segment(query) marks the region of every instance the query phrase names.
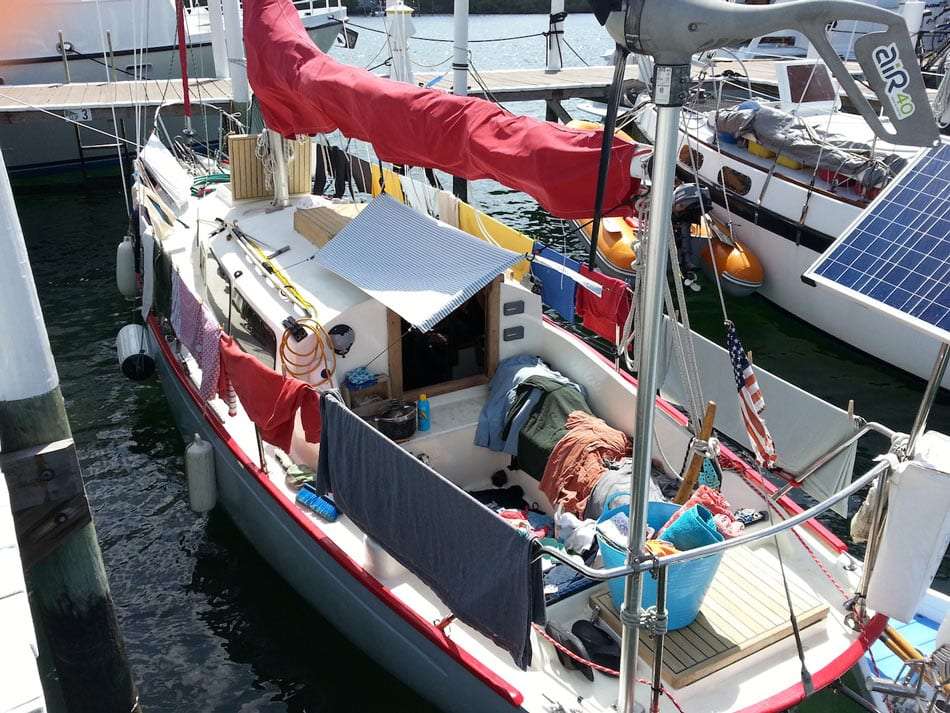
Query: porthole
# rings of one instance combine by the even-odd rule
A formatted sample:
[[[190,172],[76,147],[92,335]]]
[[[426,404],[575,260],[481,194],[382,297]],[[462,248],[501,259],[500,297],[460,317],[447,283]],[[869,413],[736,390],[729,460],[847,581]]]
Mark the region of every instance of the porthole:
[[[698,151],[692,150],[688,145],[684,144],[681,148],[679,154],[679,162],[688,169],[693,170],[693,169],[698,170],[703,166],[703,154]]]
[[[721,184],[730,191],[739,195],[747,195],[751,189],[751,179],[746,175],[727,166],[721,168],[719,179]]]

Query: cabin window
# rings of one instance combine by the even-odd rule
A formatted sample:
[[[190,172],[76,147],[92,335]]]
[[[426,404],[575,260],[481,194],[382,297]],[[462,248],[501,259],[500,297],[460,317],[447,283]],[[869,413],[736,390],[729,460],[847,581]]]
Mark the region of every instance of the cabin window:
[[[245,299],[238,289],[232,288],[231,292],[232,300],[231,335],[237,341],[244,351],[256,357],[263,363],[271,368],[276,368],[276,335],[253,308]]]
[[[224,331],[228,332],[230,315],[229,307],[230,295],[230,281],[227,274],[210,250],[201,253],[200,266],[204,280],[205,290],[204,301],[216,318]]]
[[[751,179],[746,175],[727,166],[721,168],[719,179],[722,185],[728,190],[739,195],[747,195],[751,189]]]
[[[433,395],[459,390],[487,382],[493,374],[498,361],[497,328],[498,321],[497,308],[500,281],[496,281],[479,292],[426,333],[410,328],[409,324],[395,313],[389,312],[389,343],[395,345],[389,349],[390,380],[394,396],[411,399],[423,392]]]
[[[693,150],[687,145],[684,144],[681,148],[679,154],[679,160],[686,168],[690,170],[694,169],[699,170],[703,164],[703,156],[701,152]]]
[[[231,282],[227,273],[209,249],[202,254],[200,267],[204,276],[205,288],[204,301],[222,326],[223,330],[234,338],[245,352],[254,356],[270,368],[276,368],[276,335],[263,319]]]

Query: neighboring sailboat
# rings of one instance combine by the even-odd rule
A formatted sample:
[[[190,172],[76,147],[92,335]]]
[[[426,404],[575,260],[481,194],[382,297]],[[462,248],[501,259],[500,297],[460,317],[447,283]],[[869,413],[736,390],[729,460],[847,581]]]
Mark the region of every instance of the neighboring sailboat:
[[[864,608],[865,583],[840,541],[812,518],[889,471],[887,460],[849,484],[856,440],[871,427],[760,372],[763,389],[786,389],[814,432],[789,437],[772,427],[785,459],[810,492],[838,491],[804,512],[739,455],[699,434],[696,409],[691,420],[636,381],[579,338],[542,316],[542,300],[524,280],[540,258],[527,240],[446,193],[320,140],[314,169],[310,141],[292,136],[336,131],[372,142],[380,160],[448,170],[468,179],[490,177],[527,192],[555,215],[572,219],[591,214],[595,183],[611,212],[630,213],[642,189],[644,149],[614,139],[611,168],[598,172],[600,135],[504,114],[488,103],[390,82],[334,63],[313,46],[287,0],[246,0],[248,73],[269,130],[259,137],[231,136],[227,183],[215,183],[224,165],[188,151],[184,163],[154,136],[136,159],[136,246],[140,251],[143,327],[130,325],[119,339],[120,362],[135,374],[157,365],[173,413],[189,445],[189,477],[202,484],[203,509],[211,493],[268,562],[336,626],[395,675],[445,710],[552,712],[630,710],[637,699],[655,711],[780,711],[840,677],[862,657],[888,620]],[[567,529],[586,513],[575,486],[551,490],[548,470],[574,418],[608,439],[621,468],[621,492],[609,492],[599,506],[600,519],[621,527],[627,511],[633,556],[597,536],[607,569],[587,567],[563,547],[592,552],[593,522],[568,539]],[[611,510],[624,496],[645,506],[654,442],[657,479],[709,504],[724,520],[689,523],[706,511],[655,500],[650,525],[659,530],[677,512],[680,532],[705,533],[714,549],[643,551],[635,506]],[[620,601],[617,578],[651,568],[659,572],[654,616],[643,618],[655,637],[643,652],[656,663],[652,674],[627,629],[640,623]],[[550,261],[559,289],[605,297],[600,282]],[[666,245],[652,235],[640,295],[658,293]],[[336,199],[310,195],[311,174],[334,179]],[[722,488],[691,491],[704,460]],[[744,529],[732,511],[770,513]],[[646,465],[632,498],[622,475]],[[639,375],[659,387],[653,357]],[[606,475],[600,457],[587,465],[600,484]],[[538,542],[558,515],[560,537]],[[714,556],[666,569],[667,562],[704,554]],[[425,401],[424,420],[416,430],[414,402]],[[652,679],[652,688],[634,689],[638,675]],[[795,526],[792,536],[770,545],[775,534]],[[574,521],[555,511],[555,502],[570,507]],[[119,250],[127,273],[134,251]],[[729,361],[716,379],[734,379]],[[517,462],[506,449],[515,433]],[[633,435],[633,464],[623,463]],[[679,463],[696,464],[681,480]],[[562,580],[541,577],[558,566]],[[652,224],[665,239],[665,218]],[[640,358],[647,338],[638,331]]]
[[[104,3],[81,0],[10,0],[4,4],[0,33],[0,93],[4,85],[57,85],[65,83],[93,83],[180,78],[181,68],[178,58],[179,38],[176,32],[176,5],[184,3],[184,26],[192,77],[198,72],[199,78],[228,77],[228,55],[221,29],[221,0],[199,3],[188,0],[110,0]],[[8,170],[13,174],[59,170],[101,160],[115,160],[116,150],[112,145],[103,151],[101,135],[83,128],[82,123],[108,133],[134,137],[135,131],[129,120],[116,127],[110,122],[90,122],[78,104],[73,112],[80,126],[38,121],[6,123],[0,127],[0,142],[4,147]],[[303,0],[295,6],[308,35],[324,51],[329,50],[344,27],[348,10],[339,0]],[[130,91],[118,89],[115,96],[133,103],[134,97]],[[216,141],[217,121],[212,121],[211,137],[200,136],[201,141]]]
[[[920,149],[879,140],[861,116],[836,111],[837,88],[824,63],[810,61],[776,65],[785,93],[781,102],[741,99],[720,111],[683,113],[677,171],[684,180],[695,181],[708,188],[713,199],[712,215],[760,259],[767,277],[759,292],[766,298],[810,324],[875,357],[924,379],[937,354],[938,342],[864,307],[802,281],[801,275],[859,215]],[[651,107],[641,110],[636,123],[650,138],[655,120]],[[942,384],[950,389],[950,376]],[[760,117],[760,129],[752,124]]]

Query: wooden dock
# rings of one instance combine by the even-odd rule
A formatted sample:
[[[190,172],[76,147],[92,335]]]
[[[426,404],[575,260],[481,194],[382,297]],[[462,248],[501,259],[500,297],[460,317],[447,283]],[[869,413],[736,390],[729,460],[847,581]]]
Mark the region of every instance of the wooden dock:
[[[153,109],[168,102],[171,115],[181,114],[182,90],[181,80],[143,80],[93,83],[70,83],[47,85],[0,85],[0,123],[13,123],[34,120],[39,115],[53,113],[84,122],[110,118],[114,108],[119,119],[129,118],[134,112],[136,107]],[[220,105],[230,102],[231,88],[229,80],[211,79],[193,79],[189,84],[192,102],[202,101]]]
[[[15,711],[19,713],[38,713],[46,710],[43,691],[37,668],[38,649],[24,577],[9,495],[4,474],[0,471],[0,630],[3,634],[0,638],[0,713]]]
[[[0,123],[15,123],[34,120],[40,115],[52,113],[83,122],[110,118],[114,109],[119,119],[129,118],[137,107],[155,108],[169,102],[169,115],[181,115],[182,89],[181,80],[146,80],[106,83],[73,83],[46,85],[0,85]],[[572,98],[605,99],[612,77],[612,67],[595,67],[571,68],[555,72],[540,70],[504,70],[484,71],[476,75],[470,74],[469,95],[505,102],[532,101],[537,100],[557,102]],[[230,101],[231,91],[230,81],[218,79],[194,79],[189,82],[192,102],[203,101],[222,106]],[[452,91],[451,71],[438,81],[439,73],[418,74],[417,79],[422,85],[431,82],[436,89]],[[638,81],[634,69],[627,81],[628,87],[634,87]]]
[[[513,101],[561,100],[574,98],[605,99],[612,80],[613,66],[591,66],[576,68],[566,68],[556,72],[549,72],[543,69],[505,70],[484,71],[477,74],[469,73],[468,92],[471,96],[495,99],[500,102]],[[416,73],[418,83],[427,84],[441,77],[433,86],[451,92],[453,88],[452,71],[442,73]],[[640,83],[635,67],[629,67],[625,81],[628,88],[634,88]]]

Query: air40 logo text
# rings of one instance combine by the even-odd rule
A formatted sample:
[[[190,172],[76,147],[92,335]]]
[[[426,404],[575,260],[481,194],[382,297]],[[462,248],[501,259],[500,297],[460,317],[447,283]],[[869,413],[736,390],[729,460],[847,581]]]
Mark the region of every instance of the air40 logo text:
[[[885,90],[891,104],[899,118],[906,118],[911,116],[916,109],[911,96],[903,90],[910,84],[910,75],[900,61],[898,51],[895,44],[891,44],[876,48],[873,53],[874,62],[882,78],[886,83]]]

